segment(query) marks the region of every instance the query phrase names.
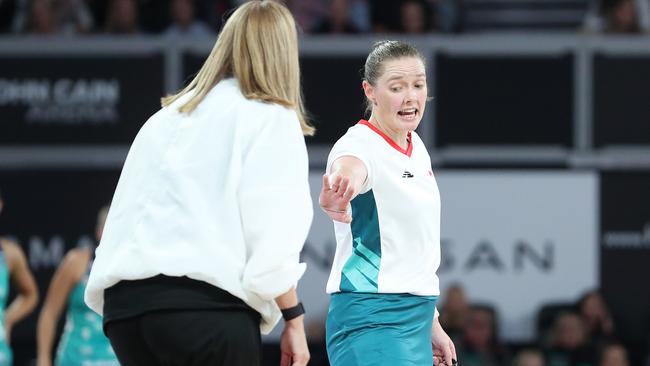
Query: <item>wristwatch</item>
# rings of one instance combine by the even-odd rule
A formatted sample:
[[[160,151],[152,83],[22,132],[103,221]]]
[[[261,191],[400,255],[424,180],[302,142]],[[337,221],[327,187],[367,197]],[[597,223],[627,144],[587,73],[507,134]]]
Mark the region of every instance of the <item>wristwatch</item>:
[[[281,309],[282,315],[284,320],[287,321],[291,320],[301,315],[305,314],[305,310],[303,305],[300,301],[296,306],[284,309]]]

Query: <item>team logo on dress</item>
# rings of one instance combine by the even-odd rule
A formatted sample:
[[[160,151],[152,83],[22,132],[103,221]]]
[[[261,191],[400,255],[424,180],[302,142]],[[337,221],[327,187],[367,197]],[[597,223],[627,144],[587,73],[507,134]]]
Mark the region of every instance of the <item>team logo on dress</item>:
[[[405,170],[402,175],[402,178],[412,178],[415,176],[412,173],[406,170]]]

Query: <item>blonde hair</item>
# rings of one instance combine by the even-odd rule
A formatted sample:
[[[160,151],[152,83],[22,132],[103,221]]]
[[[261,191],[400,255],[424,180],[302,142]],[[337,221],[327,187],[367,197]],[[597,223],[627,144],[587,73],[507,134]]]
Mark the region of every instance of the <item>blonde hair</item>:
[[[189,92],[194,91],[193,96],[178,109],[182,113],[191,113],[215,85],[224,78],[232,76],[237,79],[242,93],[246,98],[282,105],[296,110],[304,135],[313,135],[315,130],[306,120],[300,85],[300,74],[298,54],[298,44],[296,27],[293,17],[286,7],[274,0],[248,1],[235,10],[225,24],[209,56],[196,76],[186,87],[176,94],[161,98],[161,103],[164,108]]]

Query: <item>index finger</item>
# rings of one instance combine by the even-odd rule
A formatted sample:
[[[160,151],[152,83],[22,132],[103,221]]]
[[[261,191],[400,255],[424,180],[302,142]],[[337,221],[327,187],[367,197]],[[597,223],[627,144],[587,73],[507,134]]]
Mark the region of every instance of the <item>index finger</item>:
[[[330,187],[329,175],[325,174],[323,176],[323,190],[328,190],[332,189]]]

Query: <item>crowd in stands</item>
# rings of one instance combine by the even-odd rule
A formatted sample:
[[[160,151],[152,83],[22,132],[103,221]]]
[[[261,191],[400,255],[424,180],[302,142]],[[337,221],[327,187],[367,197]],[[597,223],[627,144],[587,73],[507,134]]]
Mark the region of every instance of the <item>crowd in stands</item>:
[[[0,0],[0,33],[7,35],[57,35],[62,36],[96,34],[125,35],[158,35],[200,37],[215,35],[232,8],[245,0]],[[396,33],[413,34],[474,32],[477,28],[470,25],[475,19],[476,8],[484,13],[491,0],[285,0],[286,5],[290,8],[304,34],[334,35],[380,33]],[[575,7],[570,9],[573,15],[578,9],[579,21],[568,25],[578,32],[643,33],[650,29],[650,0],[552,0],[559,9],[567,9],[568,2]],[[542,14],[544,8],[548,9],[551,2],[538,9],[540,2],[530,1],[530,8],[523,8],[531,15],[530,22],[534,22],[534,13]],[[528,0],[516,2],[517,9],[504,9],[501,3],[490,9],[495,15],[506,14],[512,10],[521,10]],[[528,18],[524,17],[515,23],[515,27],[526,28]],[[552,27],[558,22],[550,22],[547,27]],[[489,26],[478,29],[490,30]]]
[[[594,290],[587,293],[574,303],[550,304],[539,309],[537,316],[537,339],[527,344],[507,344],[502,341],[498,329],[498,313],[491,305],[469,303],[461,286],[450,286],[441,299],[441,322],[455,342],[459,358],[459,364],[465,366],[623,366],[650,365],[650,349],[634,350],[634,355],[618,336],[614,321],[603,298],[599,292]]]

